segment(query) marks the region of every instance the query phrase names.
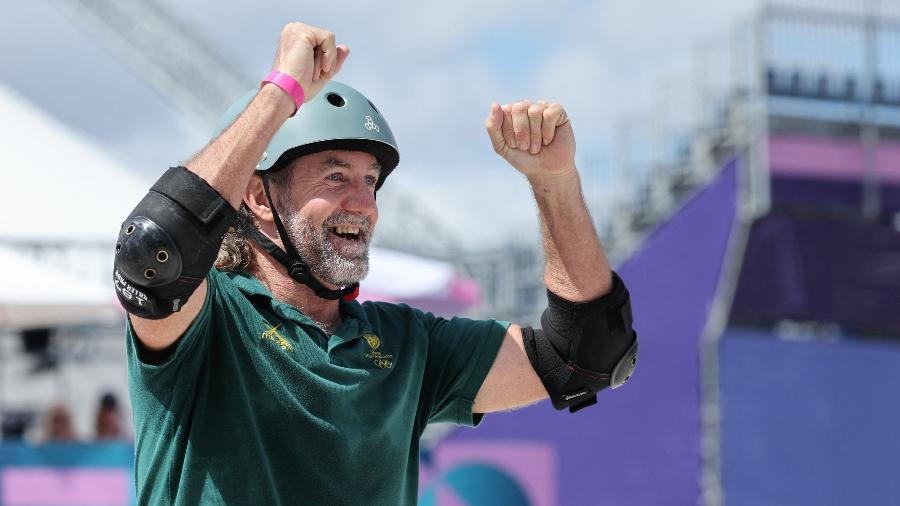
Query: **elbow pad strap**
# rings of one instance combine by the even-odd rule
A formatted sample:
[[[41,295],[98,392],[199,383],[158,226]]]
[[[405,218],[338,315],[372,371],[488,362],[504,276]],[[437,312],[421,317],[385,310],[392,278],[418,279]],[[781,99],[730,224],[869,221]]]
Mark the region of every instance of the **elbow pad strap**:
[[[556,409],[568,409],[573,412],[596,403],[596,392],[608,387],[617,388],[629,379],[636,365],[639,351],[637,335],[633,329],[629,293],[618,274],[613,273],[613,287],[610,293],[591,301],[577,303],[565,300],[548,291],[548,307],[542,315],[542,329],[522,328],[526,353],[548,392]]]
[[[237,211],[202,178],[182,167],[175,167],[169,169],[154,185],[123,223],[117,240],[114,274],[114,283],[119,300],[128,312],[142,318],[161,319],[179,310],[212,268],[225,234],[237,217]]]

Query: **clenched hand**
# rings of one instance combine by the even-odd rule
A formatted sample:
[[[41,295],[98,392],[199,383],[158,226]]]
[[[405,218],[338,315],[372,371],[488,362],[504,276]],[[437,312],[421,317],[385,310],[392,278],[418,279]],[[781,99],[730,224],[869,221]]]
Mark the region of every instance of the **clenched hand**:
[[[542,100],[533,103],[526,100],[510,104],[501,105],[493,103],[485,125],[495,151],[514,167],[530,179],[569,174],[574,171],[575,139],[566,111],[557,103],[548,103]]]
[[[330,79],[338,73],[349,53],[349,48],[345,45],[336,45],[334,33],[323,29],[299,23],[290,23],[282,29],[272,69],[292,75],[303,88],[307,102],[318,93]]]

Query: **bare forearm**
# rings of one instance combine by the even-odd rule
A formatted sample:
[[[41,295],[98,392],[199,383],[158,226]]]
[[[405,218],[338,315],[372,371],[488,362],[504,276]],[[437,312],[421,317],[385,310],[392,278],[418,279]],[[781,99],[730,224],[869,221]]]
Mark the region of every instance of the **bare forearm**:
[[[609,292],[612,286],[612,280],[607,258],[595,230],[581,192],[580,177],[573,166],[570,171],[548,177],[529,178],[540,213],[542,237],[546,258],[544,279],[548,289],[563,298],[576,302],[591,300]]]
[[[294,110],[295,105],[287,94],[272,84],[263,87],[235,122],[212,141],[186,165],[188,169],[203,178],[225,198],[235,208],[239,207],[242,197],[250,179],[267,145],[283,123]]]
[[[526,101],[502,105],[493,103],[485,123],[494,151],[529,179],[539,208],[544,246],[547,259],[545,279],[548,289],[560,297],[575,302],[592,300],[609,292],[612,287],[612,279],[607,260],[595,231],[581,193],[580,181],[575,164],[575,141],[573,129],[564,109],[557,103]]]

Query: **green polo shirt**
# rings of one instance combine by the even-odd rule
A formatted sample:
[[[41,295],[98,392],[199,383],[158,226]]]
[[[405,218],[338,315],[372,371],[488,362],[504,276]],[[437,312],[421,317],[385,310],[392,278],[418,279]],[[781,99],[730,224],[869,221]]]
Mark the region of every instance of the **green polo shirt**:
[[[508,323],[489,320],[443,319],[402,304],[340,302],[343,324],[331,335],[326,335],[298,308],[276,299],[257,279],[245,273],[225,273],[213,269],[207,277],[209,290],[201,312],[162,363],[150,363],[128,324],[129,384],[135,425],[137,498],[140,504],[165,505],[253,504],[372,505],[415,504],[417,496],[419,438],[427,423],[441,421],[473,426],[481,420],[471,412],[474,399],[497,354]]]

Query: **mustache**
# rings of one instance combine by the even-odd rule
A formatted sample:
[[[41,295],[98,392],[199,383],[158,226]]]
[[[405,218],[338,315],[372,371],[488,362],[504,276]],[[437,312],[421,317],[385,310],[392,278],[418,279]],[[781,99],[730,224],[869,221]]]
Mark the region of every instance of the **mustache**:
[[[328,229],[339,224],[357,226],[364,232],[369,232],[370,228],[370,222],[368,217],[364,216],[360,216],[348,213],[340,213],[340,212],[332,215],[323,222],[323,228],[327,230]]]

